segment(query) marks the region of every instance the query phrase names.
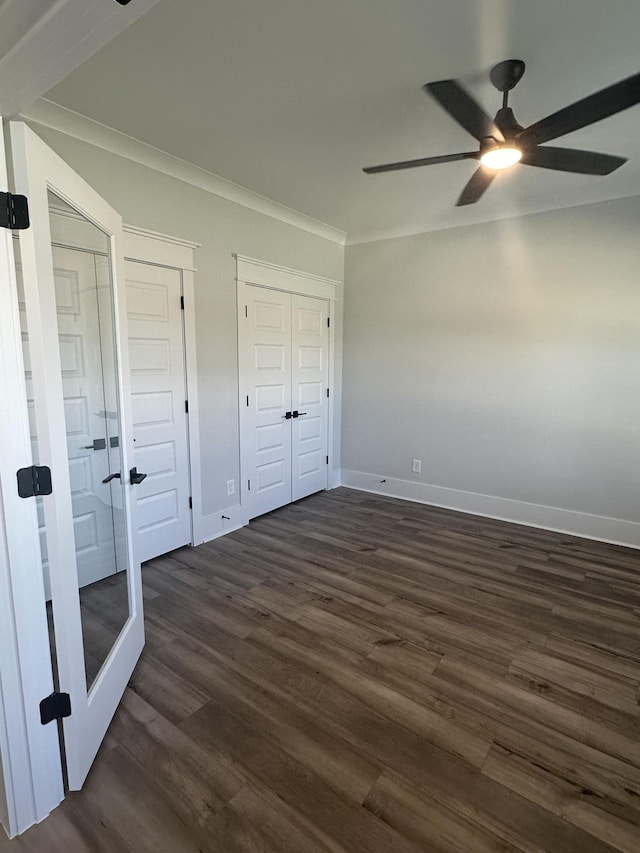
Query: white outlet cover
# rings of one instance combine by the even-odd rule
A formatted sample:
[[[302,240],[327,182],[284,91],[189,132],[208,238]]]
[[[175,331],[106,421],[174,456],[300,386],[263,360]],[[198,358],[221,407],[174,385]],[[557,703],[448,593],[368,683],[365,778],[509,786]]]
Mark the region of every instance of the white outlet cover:
[[[413,459],[412,464],[412,471],[415,473],[421,473],[421,460],[415,459]]]
[[[234,494],[235,492],[235,479],[231,479],[227,481],[227,495],[229,496]]]

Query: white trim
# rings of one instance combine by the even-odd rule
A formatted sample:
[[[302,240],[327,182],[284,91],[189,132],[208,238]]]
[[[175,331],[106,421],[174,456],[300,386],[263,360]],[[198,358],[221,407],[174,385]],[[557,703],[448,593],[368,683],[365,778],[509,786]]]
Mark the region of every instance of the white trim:
[[[640,523],[476,493],[351,470],[343,469],[341,473],[341,485],[354,489],[450,509],[462,512],[613,544],[640,549]]]
[[[346,233],[217,175],[107,126],[45,99],[40,99],[36,104],[24,110],[21,117],[31,122],[57,131],[177,179],[222,198],[340,245],[345,245]]]
[[[125,7],[101,0],[57,0],[44,5],[42,15],[26,32],[18,36],[10,51],[0,59],[0,108],[6,117],[11,117],[31,104],[151,8],[159,0],[139,0]]]
[[[161,265],[194,271],[193,251],[201,246],[201,244],[137,227],[123,224],[125,258],[129,260],[140,260],[148,256],[153,257],[155,263]]]
[[[202,244],[123,223],[124,249],[125,259],[134,261],[149,253],[155,258],[157,264],[176,267],[183,269],[193,269],[193,251]],[[72,220],[80,225],[87,226],[87,221],[79,213],[61,205],[57,205],[55,201],[50,203],[50,210],[55,212],[56,216]],[[81,235],[82,239],[79,238],[79,229],[75,228],[71,240],[64,239],[64,245],[77,248],[86,249],[91,240],[90,233]],[[93,250],[98,254],[104,254],[104,250],[96,246]]]
[[[196,545],[202,544],[242,528],[246,523],[242,517],[242,510],[240,505],[236,504],[221,511],[202,517],[202,525],[200,530],[201,538],[193,543]]]
[[[439,231],[473,227],[533,216],[556,211],[566,211],[578,207],[587,207],[639,196],[636,187],[622,194],[606,195],[593,199],[579,199],[569,202],[555,199],[553,203],[539,203],[527,210],[517,209],[507,206],[492,211],[489,217],[486,212],[487,208],[479,209],[479,204],[473,207],[455,208],[455,211],[465,210],[463,214],[456,214],[456,219],[436,214],[431,221],[409,224],[396,228],[348,234],[345,243],[347,248],[375,242],[422,236]]]
[[[32,456],[12,237],[10,231],[0,231],[0,255],[3,267],[0,271],[0,449],[0,621],[3,641],[0,645],[0,745],[4,786],[7,798],[8,834],[14,836],[46,817],[64,797],[59,745],[55,726],[42,726],[39,718],[38,703],[53,690],[53,682],[37,516],[35,499],[19,499],[16,486],[16,469],[32,465]],[[0,133],[0,189],[8,189],[3,138]]]
[[[236,277],[237,281],[292,293],[332,300],[337,300],[341,282],[306,272],[266,262],[238,254],[233,254],[236,261]]]

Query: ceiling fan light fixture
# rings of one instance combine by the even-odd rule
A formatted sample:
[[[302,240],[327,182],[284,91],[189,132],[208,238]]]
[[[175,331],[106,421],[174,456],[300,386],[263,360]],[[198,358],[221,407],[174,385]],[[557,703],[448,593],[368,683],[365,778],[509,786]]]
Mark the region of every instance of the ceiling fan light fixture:
[[[506,145],[493,148],[486,151],[481,155],[480,160],[483,166],[492,169],[505,169],[515,164],[521,160],[522,156],[522,151],[516,147],[511,145]]]

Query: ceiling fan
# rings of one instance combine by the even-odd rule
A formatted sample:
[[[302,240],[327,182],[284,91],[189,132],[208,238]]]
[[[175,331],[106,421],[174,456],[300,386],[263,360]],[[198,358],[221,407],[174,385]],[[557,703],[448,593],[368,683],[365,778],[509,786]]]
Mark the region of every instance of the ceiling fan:
[[[478,201],[496,177],[498,171],[517,163],[549,169],[592,175],[606,175],[623,165],[627,158],[583,150],[542,146],[547,142],[608,117],[640,102],[640,74],[634,75],[572,104],[525,128],[518,123],[508,103],[509,92],[517,85],[526,70],[524,60],[510,59],[497,64],[490,72],[491,83],[503,94],[503,102],[494,119],[490,118],[467,91],[455,79],[426,83],[422,89],[432,97],[466,130],[480,143],[479,150],[391,163],[364,168],[365,173],[372,174],[469,159],[480,161],[480,165],[466,185],[457,201],[457,206],[472,204]]]

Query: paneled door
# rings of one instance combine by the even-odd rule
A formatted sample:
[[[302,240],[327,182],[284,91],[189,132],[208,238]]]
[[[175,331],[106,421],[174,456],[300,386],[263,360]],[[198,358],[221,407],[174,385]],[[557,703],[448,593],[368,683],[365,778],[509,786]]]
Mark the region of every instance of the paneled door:
[[[291,298],[292,336],[291,356],[292,368],[291,389],[292,403],[292,421],[292,491],[291,500],[295,501],[327,487],[328,369],[328,304],[325,300],[293,294]]]
[[[239,356],[242,495],[250,519],[327,487],[328,403],[328,301],[240,283],[238,287],[239,325]]]
[[[289,293],[241,285],[240,310],[239,368],[241,393],[240,408],[241,416],[242,492],[250,508],[250,517],[261,515],[291,501],[292,440],[291,419],[291,298]]]
[[[35,462],[51,469],[52,493],[41,496],[42,526],[50,581],[58,691],[70,696],[71,714],[63,719],[64,749],[69,789],[81,788],[144,644],[140,565],[136,547],[135,490],[143,475],[134,466],[127,356],[124,274],[122,255],[121,217],[23,123],[11,123],[12,154],[16,191],[28,197],[32,227],[20,232],[19,249],[22,276],[30,391],[33,403],[32,438]],[[53,242],[62,210],[74,229],[77,249],[61,248]]]
[[[137,491],[138,540],[140,559],[145,561],[190,543],[192,539],[190,500],[189,448],[183,319],[181,304],[182,275],[180,270],[137,261],[126,260],[125,264],[134,442],[136,466],[148,475]]]

